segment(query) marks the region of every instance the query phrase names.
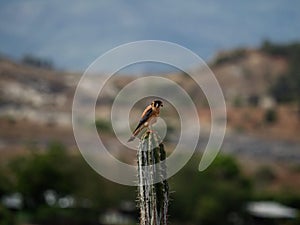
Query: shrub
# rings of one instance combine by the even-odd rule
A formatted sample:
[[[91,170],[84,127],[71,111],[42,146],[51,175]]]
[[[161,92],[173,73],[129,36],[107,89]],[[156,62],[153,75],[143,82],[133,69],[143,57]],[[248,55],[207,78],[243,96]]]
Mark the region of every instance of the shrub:
[[[98,131],[99,132],[108,133],[112,133],[112,127],[109,121],[102,119],[97,119],[95,123],[96,127]]]
[[[195,224],[232,224],[229,220],[230,214],[235,213],[240,215],[244,215],[244,210],[243,206],[251,196],[251,182],[240,173],[240,169],[237,163],[232,157],[221,155],[219,155],[208,169],[202,172],[197,171],[199,161],[199,157],[186,165],[180,172],[170,179],[170,189],[176,191],[171,196],[174,200],[170,206],[170,218],[175,217],[181,221],[194,223]]]
[[[264,121],[269,124],[275,123],[278,119],[277,112],[276,113],[275,109],[269,109],[265,112],[264,117]]]
[[[255,178],[256,182],[260,185],[264,185],[272,182],[276,179],[276,175],[274,171],[269,167],[265,166],[263,166],[257,170],[255,174]]]

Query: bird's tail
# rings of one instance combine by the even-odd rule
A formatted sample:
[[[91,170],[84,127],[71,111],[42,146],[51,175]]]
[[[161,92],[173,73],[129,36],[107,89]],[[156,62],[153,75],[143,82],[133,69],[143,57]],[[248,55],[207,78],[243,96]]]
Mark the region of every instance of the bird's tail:
[[[140,132],[144,127],[145,126],[138,126],[135,130],[131,136],[128,140],[128,142],[129,142],[133,141]]]
[[[130,142],[134,140],[135,138],[135,136],[133,134],[128,140],[127,142]]]

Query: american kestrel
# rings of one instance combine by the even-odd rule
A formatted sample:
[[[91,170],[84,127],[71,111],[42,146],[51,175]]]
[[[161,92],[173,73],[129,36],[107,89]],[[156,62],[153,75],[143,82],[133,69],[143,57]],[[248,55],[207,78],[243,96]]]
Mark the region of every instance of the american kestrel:
[[[158,100],[154,100],[150,105],[146,107],[146,108],[142,114],[140,121],[136,128],[133,132],[132,136],[129,138],[128,142],[130,142],[134,140],[135,138],[143,128],[148,127],[155,123],[156,122],[160,112],[160,107],[163,107],[163,105],[162,101]]]

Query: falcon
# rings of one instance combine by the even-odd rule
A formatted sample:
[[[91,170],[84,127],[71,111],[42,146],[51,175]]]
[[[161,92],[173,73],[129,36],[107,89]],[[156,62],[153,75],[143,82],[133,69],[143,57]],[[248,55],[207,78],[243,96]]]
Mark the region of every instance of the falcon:
[[[160,112],[160,107],[163,107],[163,105],[162,101],[158,100],[154,100],[150,105],[146,107],[146,108],[142,114],[139,123],[134,131],[133,131],[132,135],[128,140],[128,142],[130,142],[134,140],[135,138],[140,132],[142,130],[146,127],[148,127],[155,123],[156,122]]]

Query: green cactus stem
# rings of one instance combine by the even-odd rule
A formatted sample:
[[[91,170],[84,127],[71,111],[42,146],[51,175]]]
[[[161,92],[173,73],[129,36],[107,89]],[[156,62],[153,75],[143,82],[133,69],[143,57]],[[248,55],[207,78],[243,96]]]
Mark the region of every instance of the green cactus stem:
[[[161,142],[159,137],[155,131],[148,131],[143,134],[141,138],[137,155],[138,163],[138,202],[140,210],[140,225],[167,225],[167,217],[168,203],[169,193],[168,184],[166,178],[166,174],[167,174],[165,161],[166,157],[164,146]]]

